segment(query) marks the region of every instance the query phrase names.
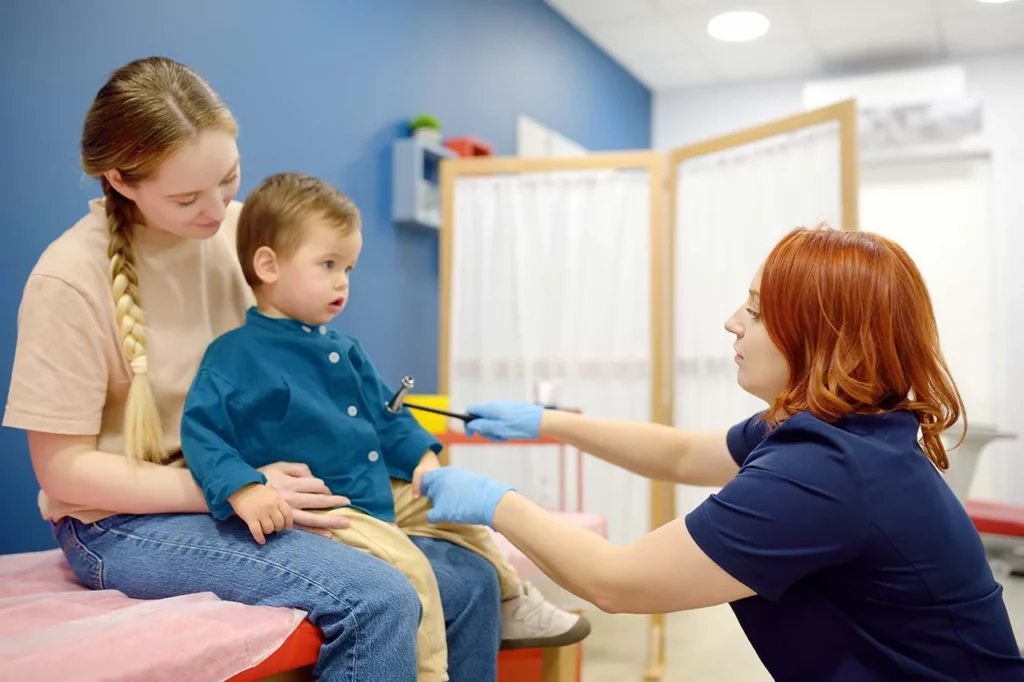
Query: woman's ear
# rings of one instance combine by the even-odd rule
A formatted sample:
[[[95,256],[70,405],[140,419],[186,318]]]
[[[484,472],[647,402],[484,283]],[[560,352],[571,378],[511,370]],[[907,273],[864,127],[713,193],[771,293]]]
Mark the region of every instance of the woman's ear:
[[[253,257],[253,268],[255,273],[262,283],[267,284],[275,283],[279,275],[279,266],[276,254],[270,247],[262,246],[255,253]]]
[[[119,171],[115,169],[104,172],[104,176],[113,189],[123,196],[133,201],[136,200],[134,189],[127,185],[124,181]]]

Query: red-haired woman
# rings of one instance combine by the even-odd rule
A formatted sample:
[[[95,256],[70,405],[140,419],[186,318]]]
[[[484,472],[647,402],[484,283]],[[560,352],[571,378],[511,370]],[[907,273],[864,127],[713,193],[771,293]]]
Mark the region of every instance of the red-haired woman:
[[[662,426],[600,420],[519,403],[492,403],[468,408],[480,417],[468,429],[493,439],[551,436],[649,478],[722,488],[691,512],[628,546],[618,547],[591,533],[563,523],[502,484],[456,468],[439,469],[426,475],[423,489],[433,502],[432,520],[490,524],[526,553],[547,575],[572,592],[611,612],[662,613],[728,603],[773,679],[806,682],[897,680],[1024,680],[1024,669],[1003,599],[971,520],[939,473],[949,465],[940,434],[965,417],[961,399],[941,353],[934,314],[925,283],[911,258],[895,243],[877,235],[828,229],[797,229],[777,244],[753,279],[748,298],[725,324],[734,336],[739,385],[768,404],[768,409],[725,431],[685,432]]]

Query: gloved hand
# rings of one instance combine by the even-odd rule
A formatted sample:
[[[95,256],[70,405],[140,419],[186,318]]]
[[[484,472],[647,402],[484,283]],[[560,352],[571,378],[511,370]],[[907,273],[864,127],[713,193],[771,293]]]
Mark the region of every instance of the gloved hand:
[[[467,412],[480,417],[467,423],[465,429],[468,436],[477,433],[492,440],[537,439],[544,408],[536,404],[498,401],[484,404],[468,406]]]
[[[427,518],[430,523],[445,522],[492,526],[494,510],[504,494],[515,489],[483,476],[457,467],[443,467],[425,473],[422,480],[422,490],[431,502],[433,508],[428,511]]]

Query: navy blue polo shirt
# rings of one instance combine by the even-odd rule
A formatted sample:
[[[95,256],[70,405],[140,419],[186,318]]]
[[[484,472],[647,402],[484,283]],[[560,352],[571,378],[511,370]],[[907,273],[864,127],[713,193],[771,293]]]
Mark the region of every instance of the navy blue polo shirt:
[[[880,415],[851,415],[829,424],[805,412],[795,415],[770,432],[757,415],[729,430],[727,444],[740,469],[735,478],[686,517],[687,527],[695,541],[714,562],[758,595],[731,603],[742,629],[775,681],[822,682],[1024,680],[1024,669],[999,586],[990,569],[978,534],[962,506],[917,443],[918,422],[911,412],[898,411]]]
[[[427,450],[440,453],[441,443],[421,426],[406,407],[395,415],[384,408],[391,394],[358,341],[324,326],[309,326],[295,320],[270,318],[253,309],[248,310],[245,325],[220,336],[208,347],[185,401],[181,430],[182,453],[215,518],[225,519],[234,514],[227,497],[249,483],[264,483],[267,478],[256,468],[279,461],[306,463],[334,494],[349,497],[352,506],[386,522],[395,521],[391,477],[408,480]]]

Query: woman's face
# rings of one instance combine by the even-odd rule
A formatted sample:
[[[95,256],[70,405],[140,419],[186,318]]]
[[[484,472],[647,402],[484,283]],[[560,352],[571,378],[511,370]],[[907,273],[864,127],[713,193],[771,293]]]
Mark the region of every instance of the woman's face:
[[[750,286],[749,296],[743,305],[726,321],[725,328],[736,337],[734,348],[736,352],[735,360],[738,365],[738,383],[746,391],[771,405],[787,386],[789,371],[788,364],[784,356],[771,340],[760,317],[760,290],[761,272],[759,268]]]
[[[216,130],[207,130],[200,133],[185,146],[171,154],[160,166],[152,177],[135,185],[125,185],[116,171],[108,172],[107,177],[116,190],[134,202],[148,227],[185,238],[205,239],[215,235],[226,215],[226,208],[238,192],[240,181],[239,154],[234,134]]]

